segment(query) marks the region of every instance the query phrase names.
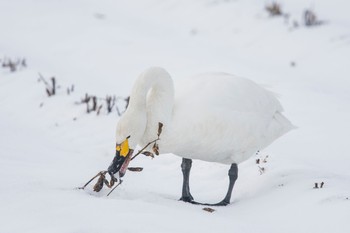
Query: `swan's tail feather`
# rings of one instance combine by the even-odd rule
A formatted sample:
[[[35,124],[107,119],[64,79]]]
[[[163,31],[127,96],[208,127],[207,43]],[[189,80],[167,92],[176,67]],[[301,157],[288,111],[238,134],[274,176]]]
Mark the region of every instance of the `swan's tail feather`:
[[[276,112],[271,123],[268,127],[266,131],[265,137],[266,141],[265,146],[267,146],[271,143],[276,139],[280,137],[290,131],[297,128],[297,127],[292,124],[286,117],[279,112]]]

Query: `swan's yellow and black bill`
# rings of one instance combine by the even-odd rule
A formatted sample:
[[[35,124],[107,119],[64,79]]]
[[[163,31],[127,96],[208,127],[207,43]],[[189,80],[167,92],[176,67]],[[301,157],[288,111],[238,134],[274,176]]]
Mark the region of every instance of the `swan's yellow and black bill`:
[[[116,174],[119,170],[119,174],[121,178],[125,173],[131,158],[132,151],[134,151],[129,148],[128,138],[131,136],[128,136],[121,144],[117,144],[116,147],[116,153],[114,158],[111,164],[108,168],[108,172],[113,175]]]
[[[126,157],[128,154],[130,150],[129,147],[128,139],[129,137],[119,145],[118,143],[116,146],[116,153],[120,152],[119,153],[119,155],[123,157]]]

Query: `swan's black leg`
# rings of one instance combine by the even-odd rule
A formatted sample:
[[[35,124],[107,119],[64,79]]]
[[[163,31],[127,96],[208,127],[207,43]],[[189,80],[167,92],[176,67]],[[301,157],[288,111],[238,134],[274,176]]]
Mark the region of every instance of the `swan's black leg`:
[[[220,202],[216,204],[211,205],[214,206],[225,206],[229,204],[230,202],[232,191],[235,183],[238,177],[238,167],[236,163],[232,164],[230,168],[228,173],[229,177],[229,185],[227,193],[224,199]]]
[[[189,181],[189,177],[192,164],[192,160],[183,158],[181,166],[183,174],[183,180],[182,197],[179,199],[185,202],[189,202],[193,204],[203,205],[214,206],[225,206],[229,204],[230,202],[232,191],[235,183],[238,177],[238,167],[236,163],[232,164],[228,172],[229,180],[229,185],[227,193],[225,197],[221,202],[214,204],[207,204],[196,202],[193,199],[192,195],[190,194]]]
[[[193,202],[193,198],[191,194],[190,195],[189,181],[189,177],[192,164],[192,160],[190,159],[183,158],[182,160],[181,169],[182,167],[183,178],[182,197],[179,199],[185,202]]]

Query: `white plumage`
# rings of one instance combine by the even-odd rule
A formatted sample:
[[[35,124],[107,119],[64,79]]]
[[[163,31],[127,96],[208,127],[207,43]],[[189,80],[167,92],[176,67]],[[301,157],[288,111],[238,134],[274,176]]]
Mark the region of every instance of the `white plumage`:
[[[189,177],[193,159],[230,164],[229,174],[229,184],[227,194],[223,200],[213,205],[223,206],[229,204],[233,188],[238,176],[238,168],[237,164],[247,159],[258,150],[262,149],[279,137],[294,127],[282,114],[283,110],[279,102],[273,94],[250,80],[223,73],[215,73],[199,75],[174,85],[170,75],[162,68],[154,67],[143,72],[136,81],[132,90],[128,108],[119,121],[117,127],[116,141],[119,146],[130,134],[129,145],[133,150],[138,143],[142,147],[157,137],[158,121],[164,124],[159,145],[160,153],[173,153],[179,156],[183,157],[181,166],[183,175],[182,195],[180,200],[196,204],[202,204],[195,201],[190,192]],[[111,166],[111,170],[114,174],[118,170]]]
[[[117,143],[121,143],[130,134],[130,147],[134,149],[137,143],[142,146],[156,138],[158,122],[162,122],[164,127],[159,146],[161,153],[173,153],[184,158],[195,159],[226,164],[239,163],[247,159],[257,151],[262,149],[293,128],[292,123],[282,115],[283,108],[275,96],[270,92],[250,80],[223,73],[210,73],[196,76],[173,85],[170,75],[163,68],[153,67],[142,73],[136,81],[132,90],[129,107],[118,123],[117,130]]]

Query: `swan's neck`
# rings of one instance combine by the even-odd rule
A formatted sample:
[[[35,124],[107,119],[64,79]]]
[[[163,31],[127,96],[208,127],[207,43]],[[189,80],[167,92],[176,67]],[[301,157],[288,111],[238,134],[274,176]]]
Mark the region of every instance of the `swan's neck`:
[[[173,82],[169,74],[163,68],[150,68],[141,74],[134,85],[131,93],[129,106],[125,116],[130,112],[135,122],[138,121],[135,125],[140,125],[140,128],[135,130],[143,131],[143,134],[136,144],[144,145],[153,140],[157,137],[158,122],[162,122],[164,125],[164,129],[163,133],[166,132],[167,127],[171,122],[174,100],[174,89]],[[142,128],[141,124],[144,125]]]

